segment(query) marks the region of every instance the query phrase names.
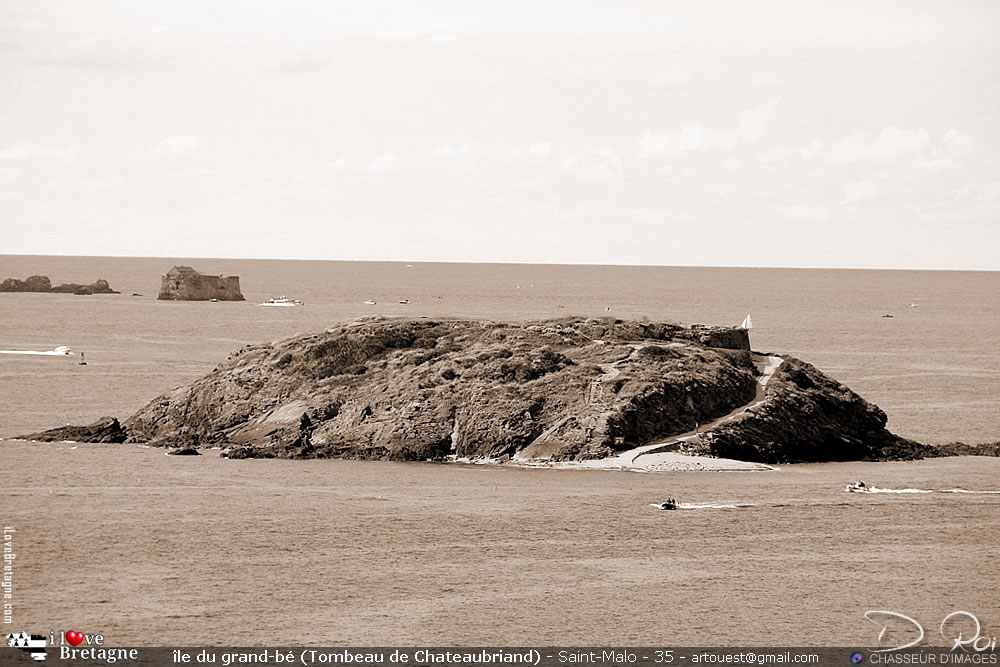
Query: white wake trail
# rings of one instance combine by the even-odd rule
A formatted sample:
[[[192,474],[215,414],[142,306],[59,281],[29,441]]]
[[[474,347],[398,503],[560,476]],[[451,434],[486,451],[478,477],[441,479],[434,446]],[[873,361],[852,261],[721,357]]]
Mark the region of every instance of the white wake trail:
[[[72,354],[70,346],[59,346],[50,351],[15,350],[0,350],[0,354],[17,355],[48,356],[66,356]]]

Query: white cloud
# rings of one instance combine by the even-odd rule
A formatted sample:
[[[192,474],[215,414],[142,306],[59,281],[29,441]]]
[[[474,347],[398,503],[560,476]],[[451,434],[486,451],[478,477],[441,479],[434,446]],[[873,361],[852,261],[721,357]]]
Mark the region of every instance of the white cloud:
[[[528,152],[537,159],[542,160],[549,156],[552,152],[552,148],[550,144],[546,142],[538,142],[540,143],[535,143],[528,147]]]
[[[938,172],[954,168],[959,164],[950,156],[941,157],[925,158],[923,157],[906,160],[903,164],[912,171],[916,173]]]
[[[849,205],[857,203],[861,201],[873,198],[878,193],[878,186],[874,180],[869,180],[849,182],[843,184],[842,189],[844,196],[843,204]]]
[[[691,83],[694,79],[693,73],[683,68],[676,66],[668,70],[655,74],[651,79],[652,85],[659,88],[680,87]]]
[[[744,84],[745,87],[756,87],[779,86],[785,83],[785,78],[780,74],[770,71],[759,72],[751,76]]]
[[[980,202],[989,202],[995,200],[1000,199],[1000,180],[990,182],[979,182],[964,185],[958,188],[953,189],[951,193],[954,199],[963,201]]]
[[[260,203],[278,201],[293,200],[301,194],[301,190],[294,185],[282,184],[271,181],[248,184],[230,196],[230,201],[234,203]]]
[[[553,151],[551,144],[547,142],[536,142],[525,147],[519,146],[515,146],[510,153],[512,159],[519,160],[527,156],[530,156],[537,160],[542,161],[549,157]]]
[[[738,136],[742,140],[748,143],[756,143],[763,137],[769,124],[775,119],[779,99],[773,99],[756,108],[744,111],[741,115]]]
[[[0,192],[1,192],[7,189],[13,184],[23,171],[23,168],[19,166],[10,166],[8,167],[0,167]]]
[[[116,191],[120,189],[123,183],[123,179],[116,177],[106,177],[108,178],[88,179],[80,186],[81,190],[88,193],[104,193]]]
[[[869,140],[864,134],[856,133],[831,144],[817,138],[799,150],[804,159],[818,159],[829,165],[842,165],[867,162],[886,163],[897,162],[916,171],[931,171],[949,168],[957,164],[953,158],[966,157],[974,152],[974,142],[970,136],[953,128],[948,130],[936,145],[932,143],[929,132],[923,128],[910,130],[891,126],[883,128],[874,140]]]
[[[730,150],[741,144],[750,145],[758,143],[764,136],[776,116],[776,109],[780,99],[772,99],[766,103],[742,113],[738,125],[731,128],[709,128],[700,123],[683,127],[675,132],[665,132],[657,134],[644,133],[638,142],[640,155],[644,157],[666,156],[677,157],[709,150]]]
[[[648,157],[663,155],[674,157],[703,150],[709,142],[708,135],[711,131],[700,125],[685,127],[675,133],[666,132],[659,134],[652,134],[644,133],[639,141],[640,156]]]
[[[975,149],[975,145],[971,136],[954,128],[951,128],[944,133],[938,151],[958,157],[964,157],[972,154]]]
[[[785,218],[793,220],[809,222],[824,222],[830,219],[831,213],[828,208],[795,204],[776,206],[777,212]]]
[[[456,145],[450,144],[443,144],[438,146],[431,151],[431,156],[435,159],[454,162],[466,168],[471,168],[477,165],[478,161],[473,154],[474,150],[470,143]]]
[[[623,169],[623,158],[621,153],[608,146],[603,146],[598,148],[581,151],[573,154],[564,159],[561,165],[561,170],[579,177],[595,179],[601,179],[618,175]]]
[[[820,158],[824,163],[833,165],[853,163],[869,159],[868,142],[862,134],[854,134],[831,145],[827,145],[824,141],[816,139],[807,146],[801,149],[800,154],[807,159]]]
[[[192,155],[200,151],[201,144],[201,140],[199,136],[186,135],[166,137],[152,147],[150,151],[153,155],[165,157],[176,157]]]
[[[426,36],[427,43],[434,47],[449,47],[453,46],[457,43],[459,38],[457,34],[450,32],[435,32]]]
[[[663,209],[650,207],[640,207],[627,210],[628,217],[642,224],[653,225],[661,224],[667,222],[669,218],[667,211]]]
[[[278,59],[277,68],[279,71],[291,73],[307,73],[324,71],[330,67],[330,61],[328,55],[320,51],[310,51],[306,50],[287,54]]]
[[[325,168],[328,170],[343,170],[347,165],[347,159],[342,156],[328,162]]]
[[[21,142],[19,142],[0,151],[0,160],[9,161],[22,161],[30,159],[36,155],[37,151],[37,147]]]
[[[888,161],[919,156],[924,154],[929,150],[930,140],[928,130],[921,128],[914,130],[906,130],[894,127],[886,127],[881,132],[870,148],[872,158],[876,160]]]
[[[803,159],[811,159],[820,155],[825,147],[825,143],[819,139],[815,139],[807,145],[800,148],[800,154]]]
[[[398,172],[406,168],[407,164],[406,160],[395,154],[380,154],[373,158],[366,164],[365,169],[367,173],[380,175],[394,173]]]
[[[45,148],[23,142],[18,142],[0,151],[0,161],[21,162],[31,160],[44,160],[58,162],[65,165],[73,162],[77,158],[74,150],[69,148],[57,149]]]

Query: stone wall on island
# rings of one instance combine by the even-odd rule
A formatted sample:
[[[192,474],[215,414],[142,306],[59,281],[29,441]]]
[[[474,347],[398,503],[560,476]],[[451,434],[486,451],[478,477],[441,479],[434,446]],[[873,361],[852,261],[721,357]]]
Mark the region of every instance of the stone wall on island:
[[[239,276],[208,275],[202,274],[189,266],[175,266],[171,270],[161,277],[161,286],[158,296],[158,300],[181,300],[204,301],[215,299],[222,301],[241,301],[246,300],[240,291]]]

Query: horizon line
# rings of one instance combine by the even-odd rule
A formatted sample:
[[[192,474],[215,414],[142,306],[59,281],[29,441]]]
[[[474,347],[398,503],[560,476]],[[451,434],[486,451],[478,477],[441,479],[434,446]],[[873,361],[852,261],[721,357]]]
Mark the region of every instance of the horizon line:
[[[130,255],[48,254],[0,252],[0,257],[92,258],[97,259],[157,259],[180,260],[195,259],[218,260],[258,261],[348,262],[363,263],[436,264],[472,264],[497,265],[554,266],[612,267],[633,268],[692,268],[826,270],[889,271],[966,272],[999,273],[1000,268],[883,267],[875,266],[819,266],[763,265],[663,264],[627,263],[601,263],[560,261],[542,262],[507,260],[408,259],[379,259],[276,257],[222,256],[204,255]]]

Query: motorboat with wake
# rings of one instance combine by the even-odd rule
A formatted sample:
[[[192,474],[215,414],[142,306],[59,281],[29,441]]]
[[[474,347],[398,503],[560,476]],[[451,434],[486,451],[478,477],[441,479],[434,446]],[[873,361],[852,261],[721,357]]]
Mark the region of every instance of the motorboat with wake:
[[[304,302],[296,299],[289,299],[283,295],[279,297],[270,299],[260,304],[260,306],[279,307],[291,307],[304,305]]]
[[[677,502],[672,498],[668,498],[667,500],[661,503],[650,503],[651,506],[661,510],[674,510],[678,509]]]
[[[0,354],[21,355],[46,356],[67,356],[72,354],[70,346],[61,345],[56,347],[50,351],[11,350],[0,350]]]
[[[936,492],[932,489],[904,488],[883,488],[867,485],[862,481],[858,481],[847,485],[845,491],[849,493],[886,494],[931,494]]]

